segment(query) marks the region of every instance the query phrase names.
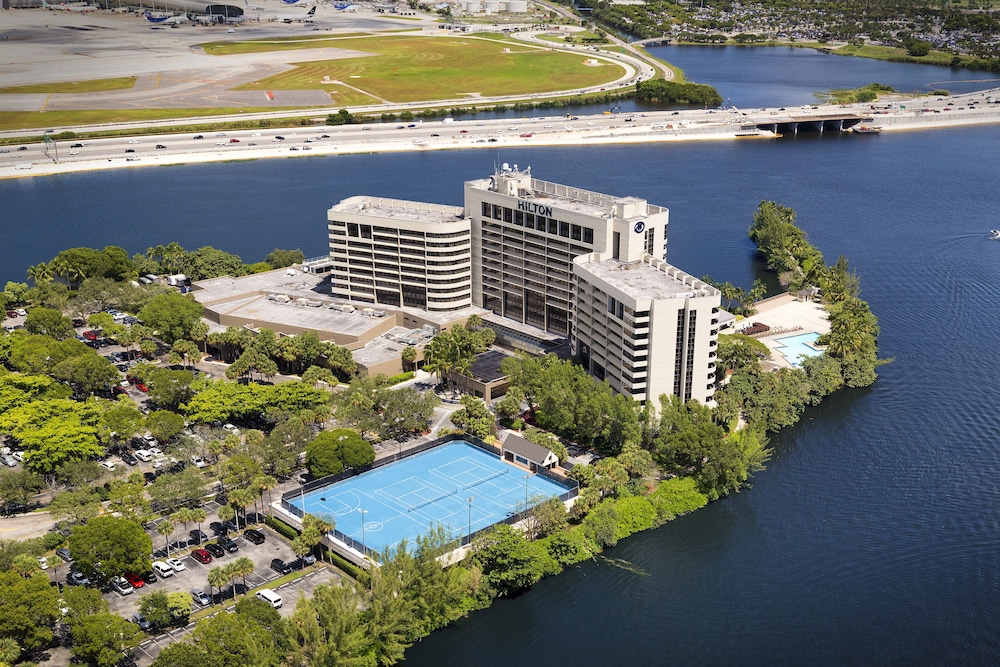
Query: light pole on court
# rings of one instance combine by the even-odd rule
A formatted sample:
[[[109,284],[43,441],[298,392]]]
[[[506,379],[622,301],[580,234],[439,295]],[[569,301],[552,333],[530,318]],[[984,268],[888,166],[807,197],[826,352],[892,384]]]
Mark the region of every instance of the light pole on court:
[[[472,496],[467,499],[468,503],[468,543],[471,548],[471,507],[476,497]]]
[[[530,474],[524,475],[525,483],[525,512],[528,508],[528,482],[531,476]]]
[[[357,509],[361,515],[362,542],[362,552],[364,557],[367,558],[367,550],[365,544],[365,516],[368,511],[360,508]]]

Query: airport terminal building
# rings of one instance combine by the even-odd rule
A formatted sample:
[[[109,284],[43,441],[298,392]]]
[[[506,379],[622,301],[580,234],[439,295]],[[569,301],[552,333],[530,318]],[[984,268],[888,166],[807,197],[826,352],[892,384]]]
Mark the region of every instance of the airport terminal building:
[[[528,339],[535,330],[538,339],[565,338],[592,375],[639,401],[655,400],[663,393],[708,403],[713,395],[721,297],[718,290],[664,262],[669,211],[634,197],[617,197],[534,179],[529,170],[505,166],[488,178],[466,182],[464,207],[360,196],[348,198],[328,210],[330,256],[304,265],[306,271],[329,274],[330,296],[373,307],[428,312],[436,317],[461,316],[482,309],[487,326]]]

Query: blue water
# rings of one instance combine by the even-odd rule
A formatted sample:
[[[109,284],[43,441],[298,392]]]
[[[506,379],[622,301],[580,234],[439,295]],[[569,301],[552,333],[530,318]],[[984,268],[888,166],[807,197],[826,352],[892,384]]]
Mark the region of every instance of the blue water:
[[[449,530],[456,540],[506,519],[524,508],[565,492],[565,488],[541,476],[532,474],[501,461],[497,456],[464,442],[452,442],[402,459],[305,495],[304,501],[307,512],[321,517],[333,517],[337,530],[380,554],[386,547],[395,548],[405,538],[410,548],[416,545],[415,538],[439,525]],[[303,499],[290,499],[290,503],[301,509]]]
[[[782,345],[778,350],[789,362],[794,368],[798,368],[801,364],[803,357],[808,357],[819,356],[822,352],[811,346],[819,337],[818,333],[813,332],[789,337],[778,338],[774,340]]]
[[[629,565],[592,560],[424,639],[407,652],[407,664],[422,667],[535,665],[1000,665],[1000,426],[1000,377],[996,372],[1000,307],[1000,242],[987,239],[1000,211],[1000,125],[863,137],[831,136],[772,141],[467,151],[297,159],[138,170],[0,182],[0,276],[22,279],[27,265],[47,260],[66,245],[119,243],[133,251],[177,239],[188,248],[211,244],[257,260],[275,247],[300,248],[309,256],[326,252],[326,209],[345,197],[360,193],[460,205],[464,180],[490,175],[494,162],[529,164],[538,178],[607,193],[639,196],[670,208],[669,260],[689,273],[750,288],[756,277],[778,289],[746,235],[755,209],[764,198],[795,208],[798,223],[831,264],[843,253],[861,277],[863,296],[880,319],[880,355],[892,359],[871,389],[839,391],[770,440],[775,454],[748,489],[653,531],[626,539],[606,554]],[[762,104],[772,80],[794,63],[781,60],[743,73],[750,106]],[[725,72],[711,48],[689,57]],[[862,60],[835,57],[845,79]],[[696,80],[715,83],[689,62],[685,74]],[[816,83],[808,80],[790,94],[808,96]],[[864,77],[883,82],[894,66]],[[982,73],[956,72],[956,76],[981,79]]]

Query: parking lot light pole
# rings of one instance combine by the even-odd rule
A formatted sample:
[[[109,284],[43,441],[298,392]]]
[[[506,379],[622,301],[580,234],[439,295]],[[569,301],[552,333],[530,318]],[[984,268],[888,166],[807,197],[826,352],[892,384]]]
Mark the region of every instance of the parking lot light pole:
[[[361,515],[362,542],[362,551],[363,555],[367,560],[367,550],[365,544],[365,516],[368,511],[360,508],[357,509]]]

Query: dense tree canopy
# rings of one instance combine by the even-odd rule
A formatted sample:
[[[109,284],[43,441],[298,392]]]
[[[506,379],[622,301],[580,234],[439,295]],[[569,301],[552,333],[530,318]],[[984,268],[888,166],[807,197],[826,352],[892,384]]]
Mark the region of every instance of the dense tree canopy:
[[[192,298],[175,292],[168,292],[157,296],[150,300],[142,309],[139,316],[147,326],[156,331],[160,338],[168,344],[180,339],[188,338],[192,329],[200,320],[203,310],[202,306]]]
[[[152,539],[139,524],[128,519],[111,516],[99,516],[90,520],[84,525],[74,527],[69,538],[69,546],[75,567],[89,576],[101,580],[121,575],[127,572],[145,573],[151,570]]]

